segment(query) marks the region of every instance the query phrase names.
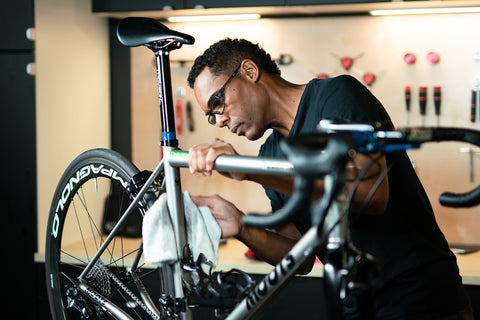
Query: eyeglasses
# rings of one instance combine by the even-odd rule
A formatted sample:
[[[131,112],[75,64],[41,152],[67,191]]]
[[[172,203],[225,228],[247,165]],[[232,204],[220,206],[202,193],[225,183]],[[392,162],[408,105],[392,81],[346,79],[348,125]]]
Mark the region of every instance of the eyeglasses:
[[[208,122],[213,125],[216,125],[216,115],[223,115],[225,111],[225,91],[227,86],[237,74],[241,66],[240,64],[225,83],[214,96],[213,94],[208,101],[208,106],[210,110],[204,114],[208,117]]]

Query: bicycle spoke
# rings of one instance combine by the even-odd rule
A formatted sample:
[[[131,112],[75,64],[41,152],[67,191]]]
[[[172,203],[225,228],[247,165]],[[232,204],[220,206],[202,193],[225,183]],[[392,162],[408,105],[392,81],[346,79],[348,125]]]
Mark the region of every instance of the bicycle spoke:
[[[85,238],[83,232],[82,226],[80,221],[77,209],[75,203],[75,199],[76,198],[72,199],[72,205],[74,210],[76,221],[77,219],[77,225],[81,236],[82,242],[86,256],[88,261],[90,260],[87,247],[86,244]]]
[[[83,185],[80,189],[81,193],[81,196],[77,191],[77,195],[85,210],[90,226],[90,231],[94,240],[98,237],[95,235],[98,235],[99,240],[100,238],[100,242],[98,245],[96,249],[98,250],[99,247],[103,242],[102,234],[93,219],[88,208],[87,202],[83,189]],[[97,183],[94,184],[96,185],[95,189],[97,189]]]
[[[86,265],[88,263],[89,260],[86,261],[81,259],[80,257],[78,257],[78,255],[74,255],[62,250],[61,250],[61,254],[63,254],[79,262],[79,265],[75,264],[64,262],[62,259],[62,263],[65,264],[65,265],[76,266],[80,268],[80,266],[79,265]],[[81,268],[83,268],[83,266]]]

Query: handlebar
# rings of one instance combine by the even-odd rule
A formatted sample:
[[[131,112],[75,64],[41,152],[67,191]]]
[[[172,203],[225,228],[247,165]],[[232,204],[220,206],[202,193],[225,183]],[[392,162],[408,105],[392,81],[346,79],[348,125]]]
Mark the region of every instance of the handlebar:
[[[373,125],[355,124],[333,124],[328,121],[321,121],[319,126],[320,132],[314,134],[299,136],[290,140],[291,143],[299,147],[282,148],[294,165],[297,175],[301,178],[295,180],[294,191],[293,195],[283,208],[272,215],[266,216],[251,214],[243,218],[243,222],[247,225],[255,227],[273,228],[281,226],[290,221],[296,212],[301,212],[310,197],[311,185],[307,178],[309,173],[311,177],[320,174],[326,175],[328,170],[333,170],[332,166],[323,166],[319,163],[314,164],[306,154],[297,152],[300,147],[315,149],[318,154],[325,155],[332,152],[329,141],[333,139],[339,139],[343,141],[348,154],[348,148],[352,148],[360,152],[385,153],[419,148],[421,144],[429,142],[458,141],[480,146],[480,132],[471,129],[435,127],[431,128],[425,127],[412,127],[391,131],[377,130]],[[471,191],[464,193],[445,192],[440,196],[439,201],[443,206],[459,208],[471,207],[480,204],[480,185]],[[304,158],[304,161],[298,161],[294,158]]]
[[[393,131],[376,130],[374,126],[369,125],[347,124],[333,124],[327,120],[322,120],[319,125],[319,129],[324,132],[317,135],[323,135],[334,132],[350,133],[355,141],[357,148],[360,152],[380,152],[387,153],[397,151],[405,151],[410,149],[419,148],[421,144],[429,142],[438,142],[451,141],[464,142],[480,146],[480,131],[463,128],[441,127],[412,127],[400,129]],[[469,192],[463,193],[443,192],[439,198],[439,202],[444,206],[448,207],[463,208],[472,207],[480,204],[480,185]],[[324,142],[320,141],[319,146]]]
[[[327,120],[322,120],[319,125],[319,132],[312,134],[295,137],[281,143],[282,150],[287,156],[288,160],[224,155],[218,157],[213,168],[218,171],[231,171],[286,176],[296,176],[294,183],[294,192],[292,196],[282,209],[271,215],[250,214],[243,217],[243,222],[247,225],[255,227],[276,228],[289,222],[295,214],[308,206],[314,179],[320,178],[345,167],[346,163],[353,155],[355,150],[364,153],[387,153],[418,148],[424,143],[450,141],[466,142],[480,147],[480,131],[470,129],[443,127],[412,127],[389,131],[379,130],[374,125],[362,124],[334,124]],[[438,199],[443,206],[458,208],[463,207],[472,207],[480,204],[480,185],[474,189],[465,193],[444,192]],[[188,167],[188,152],[174,151],[168,157],[171,164],[178,167]]]
[[[448,128],[429,128],[431,129],[423,128],[414,128],[408,131],[406,136],[410,136],[410,139],[419,141],[420,143],[427,142],[453,141],[466,142],[480,147],[480,132],[470,129]],[[439,202],[444,206],[458,208],[466,208],[475,206],[480,204],[480,184],[477,188],[465,193],[461,193],[445,192],[440,195]]]

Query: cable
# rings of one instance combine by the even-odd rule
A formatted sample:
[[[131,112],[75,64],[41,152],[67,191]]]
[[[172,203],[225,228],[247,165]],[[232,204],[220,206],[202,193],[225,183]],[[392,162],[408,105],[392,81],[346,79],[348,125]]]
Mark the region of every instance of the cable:
[[[392,167],[392,164],[391,164],[387,167],[386,171],[385,169],[372,187],[369,193],[365,199],[359,211],[360,214],[365,208],[368,204],[379,187],[380,185],[383,181]]]
[[[353,168],[356,172],[356,177],[353,179],[347,179],[347,182],[351,182],[357,180],[359,176],[363,175],[362,180],[367,180],[372,178],[376,176],[380,173],[381,169],[380,162],[379,164],[378,158],[372,156],[374,155],[371,154],[363,154],[366,156],[370,158],[372,162],[368,167],[367,165],[368,171],[375,163],[379,169],[375,172],[374,172],[367,176],[366,175],[367,172],[363,172],[365,168],[363,168],[359,175],[358,171],[359,167],[355,166]]]

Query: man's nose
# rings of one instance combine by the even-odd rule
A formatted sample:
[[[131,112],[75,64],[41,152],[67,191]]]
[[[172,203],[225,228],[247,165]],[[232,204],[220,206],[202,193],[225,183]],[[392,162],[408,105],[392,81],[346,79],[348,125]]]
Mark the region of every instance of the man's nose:
[[[228,115],[225,113],[221,114],[222,115],[217,114],[215,115],[216,119],[216,126],[220,127],[224,127],[227,123],[229,119]]]

